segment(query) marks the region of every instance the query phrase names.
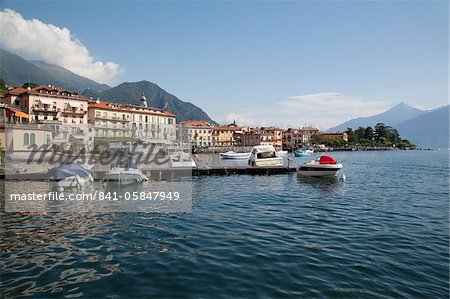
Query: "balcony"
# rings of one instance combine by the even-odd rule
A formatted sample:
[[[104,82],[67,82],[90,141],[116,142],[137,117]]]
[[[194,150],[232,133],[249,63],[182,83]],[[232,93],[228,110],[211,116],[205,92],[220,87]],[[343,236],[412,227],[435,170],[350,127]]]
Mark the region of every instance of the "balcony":
[[[95,116],[95,119],[102,120],[104,120],[114,122],[122,122],[122,123],[126,122],[130,122],[130,119],[128,118],[123,119],[125,118],[113,117],[103,116],[99,115],[101,116]]]
[[[59,112],[60,112],[60,110],[59,108],[41,107],[34,107],[32,111],[36,113],[56,114]]]
[[[69,109],[67,108],[62,111],[63,114],[80,115],[84,115],[88,112],[84,110]]]

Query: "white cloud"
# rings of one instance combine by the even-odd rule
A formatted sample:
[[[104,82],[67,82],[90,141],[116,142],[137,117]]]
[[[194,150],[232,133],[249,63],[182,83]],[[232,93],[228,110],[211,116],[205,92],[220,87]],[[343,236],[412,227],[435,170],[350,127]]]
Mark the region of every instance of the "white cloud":
[[[58,27],[54,25],[45,23],[36,19],[27,20],[14,10],[6,9],[0,12],[0,42],[5,49],[20,52],[26,55],[32,56],[50,63],[59,65],[70,70],[75,73],[80,75],[102,83],[112,83],[115,79],[122,71],[119,65],[113,62],[109,62],[95,61],[85,46],[76,38],[72,34],[69,29]]]
[[[225,121],[236,119],[238,124],[247,125],[264,126],[295,127],[307,125],[314,125],[322,129],[326,129],[356,117],[370,116],[379,113],[383,112],[389,108],[390,104],[386,102],[377,100],[367,100],[357,97],[348,96],[335,92],[324,92],[320,93],[310,94],[288,97],[286,100],[275,102],[271,105],[263,105],[251,108],[245,107],[228,114]]]

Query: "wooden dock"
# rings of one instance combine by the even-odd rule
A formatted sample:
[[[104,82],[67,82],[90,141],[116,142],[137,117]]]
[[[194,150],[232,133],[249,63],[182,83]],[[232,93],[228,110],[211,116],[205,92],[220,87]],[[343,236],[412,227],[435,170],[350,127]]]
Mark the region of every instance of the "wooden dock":
[[[164,168],[160,168],[142,169],[143,173],[147,175],[151,179],[161,180],[181,177],[192,176],[225,175],[274,175],[291,173],[296,171],[295,167],[281,166],[258,167],[254,166],[211,166],[213,167],[191,168],[172,168],[168,167]],[[15,180],[48,180],[47,174],[25,173],[0,175],[0,179]],[[94,171],[94,180],[103,180],[103,179],[107,171]]]

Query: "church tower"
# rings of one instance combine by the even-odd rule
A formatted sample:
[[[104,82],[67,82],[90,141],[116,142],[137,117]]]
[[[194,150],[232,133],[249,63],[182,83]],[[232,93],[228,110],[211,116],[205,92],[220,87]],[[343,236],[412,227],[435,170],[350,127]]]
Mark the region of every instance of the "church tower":
[[[142,95],[140,99],[141,105],[147,107],[147,100],[144,93],[142,93]]]

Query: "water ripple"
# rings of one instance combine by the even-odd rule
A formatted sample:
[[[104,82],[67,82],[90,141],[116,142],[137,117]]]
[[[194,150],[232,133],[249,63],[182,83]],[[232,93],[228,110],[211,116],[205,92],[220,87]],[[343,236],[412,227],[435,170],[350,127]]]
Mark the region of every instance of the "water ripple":
[[[194,201],[192,213],[168,214],[142,213],[99,213],[84,211],[77,213],[0,213],[2,241],[0,245],[2,297],[64,297],[68,298],[173,297],[299,297],[332,298],[336,297],[377,298],[410,297],[438,298],[449,297],[448,166],[448,155],[436,152],[338,153],[334,155],[344,164],[347,181],[304,179],[296,174],[275,176],[218,176],[193,178]],[[29,182],[31,188],[39,182]]]

